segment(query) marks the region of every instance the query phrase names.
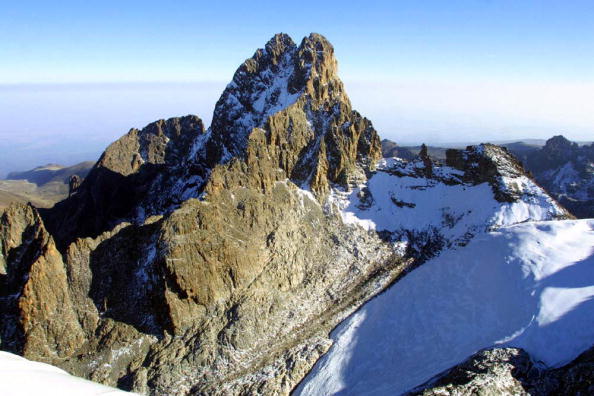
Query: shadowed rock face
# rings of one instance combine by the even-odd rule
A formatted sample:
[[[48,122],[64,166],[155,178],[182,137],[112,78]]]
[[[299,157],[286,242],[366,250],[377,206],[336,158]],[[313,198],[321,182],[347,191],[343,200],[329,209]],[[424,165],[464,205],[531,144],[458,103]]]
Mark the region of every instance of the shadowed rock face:
[[[550,194],[554,197],[578,218],[590,218],[594,216],[594,144],[580,146],[559,135],[548,140],[542,149],[531,152],[526,159],[526,166],[533,174],[536,180],[544,186]]]
[[[140,130],[134,129],[108,147],[73,197],[38,215],[32,207],[16,206],[4,213],[2,230],[4,281],[10,291],[2,300],[2,346],[36,359],[51,362],[76,374],[104,383],[151,394],[288,394],[329,346],[328,333],[343,318],[395,279],[408,263],[373,233],[345,226],[336,215],[329,215],[323,208],[326,193],[333,184],[347,185],[351,178],[364,179],[380,155],[380,141],[370,122],[353,110],[337,75],[333,48],[321,35],[311,34],[298,47],[287,35],[277,35],[240,67],[215,108],[212,127],[205,131],[199,118],[191,116],[158,121]],[[50,303],[50,310],[38,308]]]
[[[95,237],[123,221],[135,221],[141,223],[149,214],[162,212],[165,208],[174,204],[179,204],[177,196],[171,194],[180,179],[189,180],[191,172],[195,177],[206,174],[206,170],[198,164],[194,165],[186,165],[194,141],[204,135],[205,131],[201,120],[194,115],[166,120],[161,120],[150,124],[142,130],[132,129],[125,135],[107,148],[79,188],[76,194],[41,213],[48,228],[62,249],[79,237]]]
[[[508,152],[506,148],[491,144],[482,144],[478,146],[468,146],[465,150],[449,149],[446,152],[446,164],[456,169],[464,171],[463,179],[468,182],[475,184],[487,182],[491,185],[496,199],[501,202],[513,202],[519,199],[520,193],[511,186],[503,185],[498,179],[499,177],[510,178],[515,178],[526,174],[525,170],[520,162]]]
[[[415,155],[407,149],[399,146],[397,143],[387,139],[383,139],[381,142],[382,150],[382,156],[385,158],[389,158],[396,157],[401,158],[407,160],[413,160],[415,157]]]
[[[46,231],[37,212],[31,205],[15,204],[6,209],[0,218],[0,318],[0,345],[2,349],[26,355],[33,359],[40,359],[55,363],[68,356],[84,339],[83,331],[77,320],[67,282],[67,278],[61,255],[58,251],[51,236]]]

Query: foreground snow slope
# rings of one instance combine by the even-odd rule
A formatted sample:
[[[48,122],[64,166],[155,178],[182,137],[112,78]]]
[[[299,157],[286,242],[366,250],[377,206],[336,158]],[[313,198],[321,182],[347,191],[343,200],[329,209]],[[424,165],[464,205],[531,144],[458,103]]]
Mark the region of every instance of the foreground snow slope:
[[[7,396],[89,396],[132,395],[132,394],[69,375],[65,371],[44,363],[34,362],[10,353],[0,351],[0,395]]]
[[[299,387],[297,394],[307,395],[352,394],[399,394],[412,388],[460,362],[478,350],[495,345],[520,347],[548,366],[558,366],[570,361],[594,343],[594,299],[594,220],[531,222],[501,228],[496,232],[479,234],[466,247],[447,251],[416,269],[383,294],[371,301],[339,326],[333,333],[334,345]]]

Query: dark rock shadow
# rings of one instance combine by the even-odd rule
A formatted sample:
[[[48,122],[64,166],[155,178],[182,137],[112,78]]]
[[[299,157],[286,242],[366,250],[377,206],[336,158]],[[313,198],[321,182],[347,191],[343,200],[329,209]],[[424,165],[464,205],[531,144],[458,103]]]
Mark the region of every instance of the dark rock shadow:
[[[150,124],[138,133],[138,141],[142,155],[125,151],[131,149],[125,148],[123,153],[117,152],[117,148],[113,149],[111,161],[119,161],[119,166],[125,169],[134,169],[133,173],[125,175],[101,165],[106,156],[105,152],[72,196],[58,203],[51,208],[39,210],[47,229],[56,241],[58,248],[62,251],[75,239],[85,237],[95,237],[124,221],[144,220],[145,216],[161,214],[168,208],[178,203],[169,188],[181,178],[189,178],[195,175],[202,183],[194,187],[198,192],[203,186],[208,169],[201,158],[186,166],[181,166],[192,147],[193,141],[205,131],[202,122],[197,116],[187,116],[157,122]],[[159,141],[165,144],[164,148],[159,145]]]
[[[55,239],[60,251],[77,238],[88,237],[95,237],[111,229],[121,221],[136,216],[135,210],[139,202],[145,198],[155,177],[162,171],[162,166],[146,164],[141,167],[137,173],[125,176],[102,167],[94,168],[73,196],[58,203],[51,209],[38,209],[47,229]]]
[[[168,314],[165,301],[165,289],[159,270],[158,260],[151,242],[154,233],[158,232],[159,222],[148,225],[140,226],[131,225],[121,229],[115,235],[101,243],[91,254],[90,261],[90,267],[92,274],[92,280],[89,294],[101,316],[131,325],[142,333],[161,336],[168,325]]]
[[[28,279],[28,274],[34,261],[38,259],[42,251],[43,245],[43,240],[38,237],[38,225],[29,225],[24,230],[22,236],[22,240],[26,242],[4,253],[7,265],[5,274],[0,274],[0,319],[0,350],[4,350],[19,354],[22,354],[22,350],[24,343],[24,330],[21,324],[20,319],[19,298]]]

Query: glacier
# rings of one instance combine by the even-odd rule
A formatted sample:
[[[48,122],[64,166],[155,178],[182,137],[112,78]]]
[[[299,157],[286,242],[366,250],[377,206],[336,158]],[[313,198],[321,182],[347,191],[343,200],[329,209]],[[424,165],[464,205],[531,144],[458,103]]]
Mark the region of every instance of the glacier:
[[[385,292],[369,302],[335,329],[331,334],[334,344],[326,355],[322,357],[296,391],[297,395],[367,395],[401,394],[416,387],[482,349],[495,346],[524,348],[535,360],[548,367],[558,367],[569,362],[594,343],[594,329],[591,321],[594,314],[594,219],[583,220],[534,221],[502,227],[497,230],[479,234],[464,247],[446,251],[414,270]]]

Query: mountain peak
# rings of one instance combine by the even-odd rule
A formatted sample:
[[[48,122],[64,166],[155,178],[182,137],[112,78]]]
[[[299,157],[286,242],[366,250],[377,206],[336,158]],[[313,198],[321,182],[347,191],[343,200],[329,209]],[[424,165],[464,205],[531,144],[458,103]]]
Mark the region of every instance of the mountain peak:
[[[362,178],[381,156],[379,138],[371,122],[352,109],[336,70],[333,47],[322,35],[312,33],[297,46],[288,35],[281,33],[273,37],[238,68],[216,105],[210,129],[205,132],[199,117],[191,116],[153,122],[142,130],[134,129],[108,147],[79,191],[73,198],[42,214],[61,248],[79,236],[95,236],[124,220],[141,224],[147,216],[162,214],[172,210],[187,199],[201,196],[210,182],[216,166],[230,163],[235,159],[247,162],[248,175],[228,177],[234,180],[250,180],[261,186],[270,186],[274,180],[289,180],[304,188],[309,188],[321,197],[335,184],[346,185],[351,178]]]
[[[247,143],[247,136],[253,128],[261,127],[269,116],[290,106],[305,94],[319,101],[338,94],[338,99],[348,102],[342,84],[337,76],[337,66],[332,45],[321,34],[313,33],[303,39],[298,48],[291,37],[284,33],[278,33],[267,42],[263,49],[259,49],[237,69],[230,84],[226,88],[215,107],[211,129],[231,154],[235,156],[243,154]]]
[[[278,56],[288,50],[292,50],[296,48],[296,45],[292,39],[288,34],[284,33],[277,33],[266,43],[263,52],[266,54],[274,55]]]
[[[234,157],[245,158],[252,133],[257,130],[264,130],[268,142],[275,142],[272,156],[280,155],[278,167],[286,171],[290,179],[300,185],[306,184],[317,192],[328,191],[328,183],[346,182],[350,173],[358,167],[362,170],[370,166],[379,158],[381,149],[377,134],[369,121],[353,110],[337,72],[337,62],[334,56],[334,48],[321,34],[313,33],[302,39],[298,48],[289,36],[281,33],[276,35],[238,68],[231,82],[226,88],[215,107],[211,129],[212,136],[207,150],[213,157],[210,162],[226,162]]]
[[[552,148],[557,148],[568,149],[572,147],[573,145],[571,141],[570,141],[562,135],[556,135],[546,141],[545,147]]]

